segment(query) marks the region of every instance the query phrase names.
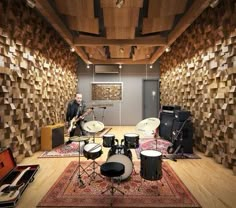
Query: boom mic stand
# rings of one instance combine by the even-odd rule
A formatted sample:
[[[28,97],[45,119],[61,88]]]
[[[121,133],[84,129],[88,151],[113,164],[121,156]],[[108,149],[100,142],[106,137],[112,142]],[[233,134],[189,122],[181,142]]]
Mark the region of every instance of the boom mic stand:
[[[99,107],[103,109],[102,116],[102,123],[104,123],[104,115],[106,108],[105,106],[101,107]]]

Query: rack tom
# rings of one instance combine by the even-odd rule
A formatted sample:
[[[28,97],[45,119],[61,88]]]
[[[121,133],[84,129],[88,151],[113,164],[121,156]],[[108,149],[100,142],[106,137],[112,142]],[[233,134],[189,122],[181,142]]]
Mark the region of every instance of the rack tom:
[[[139,147],[139,135],[134,133],[128,133],[124,135],[124,143],[125,147],[129,148],[130,149],[135,149]]]

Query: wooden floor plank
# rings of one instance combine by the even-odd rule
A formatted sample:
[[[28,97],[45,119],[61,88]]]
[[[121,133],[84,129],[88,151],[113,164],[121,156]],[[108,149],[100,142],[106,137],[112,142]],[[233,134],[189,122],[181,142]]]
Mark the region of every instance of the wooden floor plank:
[[[189,189],[199,202],[203,208],[234,208],[236,204],[236,176],[234,176],[232,170],[225,168],[221,165],[216,163],[212,158],[205,157],[201,152],[195,152],[203,159],[193,159],[177,160],[177,162],[166,160]],[[31,164],[39,164],[40,168],[35,176],[35,180],[29,185],[23,194],[22,197],[18,203],[17,208],[23,208],[28,207],[32,208],[36,206],[41,199],[71,161],[79,159],[75,157],[65,158],[56,158],[40,159],[38,158],[43,152],[37,152],[31,157],[25,158],[20,165]],[[125,133],[135,133],[135,126],[113,126],[109,134],[115,134],[116,138],[120,140],[123,139]],[[103,148],[103,153],[100,158],[96,159],[98,161],[105,161],[109,150],[109,148]],[[133,161],[137,160],[137,156],[132,149]],[[102,144],[102,138],[96,138],[96,143]],[[87,160],[83,156],[81,160]]]

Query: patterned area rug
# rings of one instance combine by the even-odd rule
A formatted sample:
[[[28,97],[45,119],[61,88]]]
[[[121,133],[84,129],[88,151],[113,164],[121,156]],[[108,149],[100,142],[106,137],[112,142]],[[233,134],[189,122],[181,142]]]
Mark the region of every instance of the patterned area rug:
[[[157,140],[152,138],[147,138],[149,139],[140,139],[139,144],[139,148],[136,149],[135,148],[138,159],[140,159],[140,152],[144,150],[156,150],[162,153],[164,159],[168,159],[172,157],[173,157],[173,155],[172,154],[168,154],[167,149],[172,143],[166,140],[159,138]],[[179,153],[175,155],[174,156],[174,158],[177,159],[201,159],[199,156],[193,153],[194,154],[189,154],[185,153],[183,154]]]
[[[82,179],[85,185],[81,187],[78,184],[77,168],[78,162],[72,161],[48,192],[42,199],[37,206],[38,207],[110,207],[111,198],[113,202],[113,207],[131,208],[132,207],[147,207],[151,208],[158,207],[200,207],[198,202],[168,164],[164,162],[162,164],[162,171],[163,175],[161,180],[151,181],[146,180],[141,183],[141,178],[139,174],[132,173],[128,179],[121,182],[118,188],[126,194],[124,196],[118,192],[114,193],[113,198],[109,191],[103,194],[101,194],[110,184],[107,178],[103,179],[97,175],[90,185],[88,184],[90,179],[86,174],[82,175]],[[136,161],[135,164],[135,170],[140,170],[140,162]],[[86,167],[88,165],[88,161],[82,161],[82,167]],[[97,168],[95,172],[99,173],[99,168]],[[91,170],[87,169],[90,174]]]
[[[84,142],[80,142],[80,151],[79,150],[79,143],[77,142],[73,142],[71,143],[66,145],[64,144],[57,147],[49,151],[45,151],[38,157],[41,158],[45,158],[70,157],[78,157],[80,152],[81,152],[81,156],[83,156],[83,152]],[[104,137],[102,136],[107,133],[112,129],[110,128],[104,128],[104,130],[100,132],[97,133],[96,137]]]
[[[79,152],[81,152],[81,157],[83,154],[82,149],[83,151],[84,142],[80,142],[80,150],[82,151],[79,151],[79,143],[77,142],[73,142],[71,143],[66,145],[66,144],[61,145],[55,148],[50,151],[45,151],[38,157],[41,158],[47,158],[64,157],[77,157],[79,156]]]

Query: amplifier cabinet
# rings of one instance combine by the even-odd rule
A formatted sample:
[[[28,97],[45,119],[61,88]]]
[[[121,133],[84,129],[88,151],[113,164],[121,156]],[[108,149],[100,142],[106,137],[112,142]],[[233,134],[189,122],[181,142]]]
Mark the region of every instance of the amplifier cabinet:
[[[41,150],[50,150],[62,144],[64,144],[64,124],[57,124],[53,125],[49,125],[41,128]]]

